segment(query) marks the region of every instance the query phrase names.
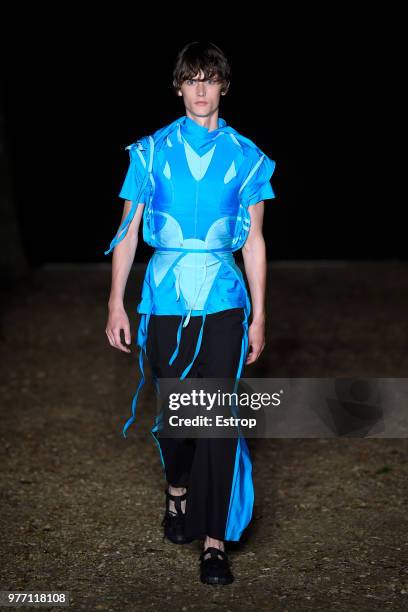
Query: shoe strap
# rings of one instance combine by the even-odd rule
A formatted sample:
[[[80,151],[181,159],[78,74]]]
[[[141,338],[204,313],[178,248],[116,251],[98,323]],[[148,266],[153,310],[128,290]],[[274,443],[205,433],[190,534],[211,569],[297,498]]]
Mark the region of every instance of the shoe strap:
[[[185,494],[177,496],[170,494],[167,489],[165,492],[167,496],[167,498],[172,500],[173,502],[174,500],[175,508],[178,514],[182,513],[181,502],[187,499],[187,491]]]
[[[208,547],[202,552],[200,556],[200,560],[203,561],[205,556],[209,553],[210,553],[210,559],[215,559],[220,560],[218,556],[219,555],[221,555],[223,561],[227,560],[227,556],[225,552],[215,547]],[[209,559],[204,559],[207,560]]]

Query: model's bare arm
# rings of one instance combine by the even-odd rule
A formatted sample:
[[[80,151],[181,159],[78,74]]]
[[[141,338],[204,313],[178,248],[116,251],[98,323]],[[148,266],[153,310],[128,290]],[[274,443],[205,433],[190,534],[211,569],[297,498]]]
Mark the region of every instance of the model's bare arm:
[[[106,328],[106,332],[110,345],[125,352],[131,352],[121,341],[120,330],[124,330],[125,341],[127,345],[131,345],[131,338],[129,320],[124,308],[124,295],[127,281],[137,248],[139,227],[143,212],[144,204],[139,204],[136,210],[125,237],[114,248],[112,260],[112,274],[111,289],[108,304],[109,313]],[[121,224],[131,209],[131,201],[125,199]]]
[[[245,243],[242,249],[245,271],[251,295],[252,309],[252,321],[248,331],[248,349],[252,352],[249,352],[245,363],[248,364],[255,362],[263,350],[265,345],[265,305],[266,273],[267,267],[265,242],[262,231],[264,208],[264,202],[261,201],[256,204],[249,206],[248,209],[251,220],[251,226]]]

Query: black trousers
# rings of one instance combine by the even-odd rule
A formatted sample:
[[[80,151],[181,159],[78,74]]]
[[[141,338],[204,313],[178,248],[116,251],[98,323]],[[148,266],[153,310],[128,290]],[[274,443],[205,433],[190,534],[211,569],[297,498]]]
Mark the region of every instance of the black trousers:
[[[230,500],[237,444],[237,438],[179,438],[175,439],[161,437],[158,431],[157,438],[160,445],[168,483],[176,487],[187,487],[185,527],[185,536],[197,539],[203,539],[207,536],[225,541],[226,524]],[[243,308],[234,308],[206,315],[200,350],[192,367],[187,376],[193,378],[208,377],[235,378],[240,360],[244,313]],[[179,352],[171,366],[168,362],[175,348],[177,330],[181,317],[170,315],[151,315],[148,327],[146,353],[152,372],[160,384],[160,378],[179,378],[185,368],[192,360],[202,321],[202,317],[191,317],[188,326],[182,330]]]

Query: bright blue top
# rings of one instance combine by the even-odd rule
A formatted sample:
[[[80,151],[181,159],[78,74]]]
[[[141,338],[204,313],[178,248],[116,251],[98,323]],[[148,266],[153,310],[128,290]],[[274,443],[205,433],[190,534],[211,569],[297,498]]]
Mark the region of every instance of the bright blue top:
[[[140,194],[140,186],[146,171],[147,157],[139,142],[130,146],[130,165],[119,196],[139,204],[151,203],[150,231],[144,228],[144,239],[156,249],[147,267],[138,313],[202,316],[205,306],[207,314],[230,308],[245,306],[246,296],[241,273],[231,252],[242,247],[248,233],[250,221],[248,207],[262,200],[275,198],[269,181],[276,165],[253,142],[243,138],[232,128],[227,127],[224,119],[218,118],[218,128],[210,131],[187,116],[183,116],[171,125],[161,146],[154,154],[151,179]],[[196,250],[223,249],[218,257],[211,253]],[[180,251],[167,250],[179,247],[189,250],[180,257]],[[144,213],[144,226],[148,216]]]

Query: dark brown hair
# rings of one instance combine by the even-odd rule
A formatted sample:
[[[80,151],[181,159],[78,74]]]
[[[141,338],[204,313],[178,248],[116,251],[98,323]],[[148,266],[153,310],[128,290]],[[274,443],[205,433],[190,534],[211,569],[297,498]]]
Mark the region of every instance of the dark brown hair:
[[[231,73],[231,69],[228,61],[222,50],[216,45],[209,41],[193,41],[184,46],[178,54],[173,72],[173,89],[175,94],[185,80],[193,78],[202,70],[204,74],[204,80],[217,76],[223,83],[221,91],[226,94],[230,85]]]

